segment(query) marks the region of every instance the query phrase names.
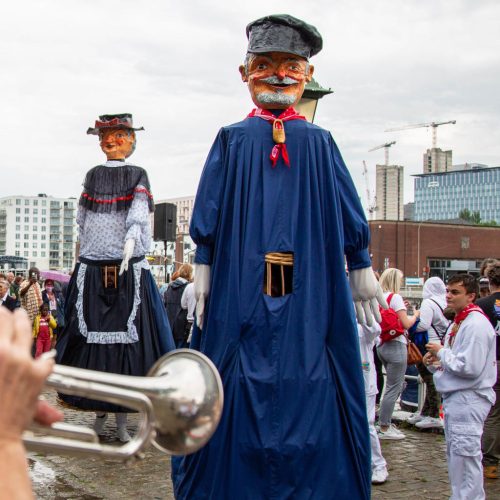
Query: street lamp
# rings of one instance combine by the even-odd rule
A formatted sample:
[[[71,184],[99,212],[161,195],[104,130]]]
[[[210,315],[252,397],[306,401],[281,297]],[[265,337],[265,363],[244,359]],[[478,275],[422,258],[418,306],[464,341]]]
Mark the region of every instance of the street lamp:
[[[306,117],[307,121],[313,123],[317,106],[318,100],[324,96],[333,93],[333,90],[324,88],[313,78],[305,86],[304,92],[299,102],[296,106],[298,113]]]

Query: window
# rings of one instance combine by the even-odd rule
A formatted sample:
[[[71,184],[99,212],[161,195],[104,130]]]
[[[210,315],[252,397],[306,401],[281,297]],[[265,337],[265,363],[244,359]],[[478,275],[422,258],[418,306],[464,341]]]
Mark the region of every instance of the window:
[[[44,251],[41,252],[41,257],[46,257],[46,252]]]
[[[29,199],[25,199],[24,202],[24,204],[25,206],[30,204],[30,200]]]
[[[18,250],[15,251],[15,256],[19,256],[18,257],[20,256],[20,251]]]
[[[33,251],[32,254],[33,257],[37,257],[37,251]]]
[[[29,235],[28,234],[24,234],[24,238],[25,240],[29,239]]]
[[[38,235],[37,234],[33,234],[33,240],[37,240],[38,238],[37,237]]]
[[[42,215],[46,215],[46,209],[42,209]]]
[[[33,205],[36,206],[38,205],[38,200],[33,200]]]
[[[38,209],[33,209],[33,214],[38,214]]]
[[[20,231],[20,225],[16,225],[15,228],[16,226],[16,231]]]
[[[24,248],[27,248],[25,249],[29,248],[29,243],[28,242],[24,242]]]
[[[24,257],[28,257],[29,256],[29,252],[28,251],[24,251]]]
[[[33,219],[33,223],[38,223],[38,217],[34,217]]]
[[[20,199],[16,199],[16,205],[21,205],[21,200]]]
[[[30,218],[28,217],[24,217],[24,221],[25,223],[29,223],[30,222]]]
[[[43,235],[41,235],[41,240],[46,240],[46,235],[41,234]],[[42,230],[44,230],[43,227]]]
[[[27,225],[24,226],[24,231],[27,232],[29,231],[29,226]]]
[[[21,221],[21,217],[20,216],[16,216],[16,222],[20,222]]]
[[[46,232],[46,226],[42,226],[41,229],[42,232]]]
[[[46,200],[42,200],[42,206],[46,206]]]
[[[21,209],[20,208],[16,208],[16,214],[20,214],[21,213]]]
[[[41,248],[44,249],[46,248],[46,243],[41,243]]]
[[[32,243],[32,248],[37,248],[37,243]]]
[[[20,248],[20,242],[15,242],[15,246],[16,248]]]
[[[25,214],[29,214],[30,212],[29,208],[25,208],[24,211]]]
[[[15,237],[16,239],[20,239],[20,234],[18,233],[16,233]]]
[[[37,226],[33,226],[33,232],[37,232],[38,231],[38,227]]]

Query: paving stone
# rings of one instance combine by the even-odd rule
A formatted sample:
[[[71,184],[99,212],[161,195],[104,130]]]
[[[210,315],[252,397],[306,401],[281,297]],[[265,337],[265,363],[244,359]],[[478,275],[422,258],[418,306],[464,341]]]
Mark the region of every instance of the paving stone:
[[[170,458],[152,447],[145,454],[145,459],[131,464],[124,464],[115,461],[81,457],[54,455],[45,456],[29,453],[29,466],[36,498],[46,500],[153,500],[157,499],[168,500],[174,499],[170,473]],[[420,432],[405,426],[404,431],[407,439],[399,441],[382,441],[382,452],[388,463],[389,477],[387,483],[372,487],[372,500],[405,500],[416,497],[420,500],[443,500],[448,498],[450,494],[447,472],[444,437],[440,434],[429,432]],[[94,416],[93,412],[81,412],[64,408],[65,421],[89,427],[93,424]],[[105,427],[104,442],[110,445],[120,445],[116,440],[114,428],[114,416],[110,415]],[[487,480],[484,485],[488,499],[500,498],[500,480]],[[129,432],[133,433],[138,423],[138,416],[131,414],[129,418]],[[55,404],[55,393],[49,389],[44,395],[51,403]]]

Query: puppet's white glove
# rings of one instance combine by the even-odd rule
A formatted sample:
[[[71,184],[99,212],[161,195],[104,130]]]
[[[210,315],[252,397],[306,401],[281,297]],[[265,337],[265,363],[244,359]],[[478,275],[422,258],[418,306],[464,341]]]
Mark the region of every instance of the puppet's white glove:
[[[379,304],[387,310],[388,306],[378,283],[371,267],[354,270],[349,272],[349,281],[355,307],[357,319],[360,324],[366,324],[369,326],[373,326],[373,316],[378,323],[382,321],[379,309]]]
[[[131,239],[126,240],[124,247],[123,254],[123,259],[120,268],[119,274],[122,275],[124,271],[128,271],[128,265],[129,261],[133,254],[135,245],[135,239],[131,238]]]
[[[210,266],[203,264],[195,264],[194,290],[196,301],[196,319],[198,328],[202,329],[203,325],[206,300],[210,291]]]

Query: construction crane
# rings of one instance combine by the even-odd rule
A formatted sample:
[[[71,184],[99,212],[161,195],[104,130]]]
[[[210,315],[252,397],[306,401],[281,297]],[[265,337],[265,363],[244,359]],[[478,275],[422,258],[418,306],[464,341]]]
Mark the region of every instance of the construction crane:
[[[437,127],[442,125],[451,124],[456,124],[456,120],[449,120],[451,121],[439,122],[435,122],[418,124],[405,126],[403,127],[393,128],[385,130],[385,132],[391,132],[404,130],[424,127],[427,128],[432,127],[432,148],[437,148]]]
[[[385,164],[386,166],[389,165],[389,148],[397,142],[395,141],[391,141],[393,142],[388,142],[384,144],[380,145],[369,150],[367,151],[370,152],[383,148],[385,149]]]
[[[377,209],[376,202],[376,196],[372,197],[369,185],[368,173],[366,163],[363,159],[363,174],[365,178],[365,182],[367,202],[367,210],[372,221],[373,216]]]

